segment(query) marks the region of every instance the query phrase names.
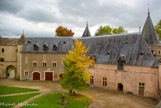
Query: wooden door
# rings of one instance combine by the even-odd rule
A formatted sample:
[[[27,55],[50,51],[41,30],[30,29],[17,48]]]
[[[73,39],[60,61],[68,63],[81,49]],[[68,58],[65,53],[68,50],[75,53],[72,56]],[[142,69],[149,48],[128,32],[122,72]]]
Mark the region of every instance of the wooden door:
[[[40,73],[38,72],[34,72],[33,75],[33,80],[40,80]]]
[[[45,80],[51,80],[52,82],[53,78],[53,72],[45,72]]]
[[[139,94],[140,96],[144,96],[144,87],[141,87],[140,85],[139,90]]]

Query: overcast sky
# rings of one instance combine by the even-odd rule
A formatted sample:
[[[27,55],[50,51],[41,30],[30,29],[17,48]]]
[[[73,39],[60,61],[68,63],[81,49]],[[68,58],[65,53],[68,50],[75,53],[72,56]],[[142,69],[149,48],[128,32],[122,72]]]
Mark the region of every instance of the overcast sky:
[[[82,36],[84,30],[87,22],[88,21],[89,28],[92,35],[94,35],[99,26],[103,26],[107,25],[113,27],[123,26],[129,32],[139,32],[139,26],[143,27],[144,24],[147,17],[148,9],[148,3],[150,8],[150,13],[154,26],[161,18],[161,0],[0,0],[0,35],[4,37],[20,37],[24,29],[25,35],[32,37],[38,36],[38,37],[42,36],[46,37],[51,36],[55,36],[55,31],[58,26],[63,26],[73,30],[72,31],[76,34],[73,36]]]

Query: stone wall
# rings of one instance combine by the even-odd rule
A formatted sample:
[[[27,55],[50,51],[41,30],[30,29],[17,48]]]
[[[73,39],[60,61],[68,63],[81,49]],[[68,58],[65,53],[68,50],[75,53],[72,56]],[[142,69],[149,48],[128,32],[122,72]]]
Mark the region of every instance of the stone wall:
[[[58,80],[58,74],[62,72],[64,72],[63,59],[66,58],[66,54],[61,54],[45,53],[21,53],[21,55],[20,59],[22,59],[20,65],[20,79],[23,80],[33,80],[33,72],[40,72],[41,76],[40,74],[40,80],[45,80],[45,72],[54,72],[54,79],[53,79],[54,81]],[[24,72],[27,71],[29,72],[29,76],[25,76]],[[35,67],[33,67],[33,62],[37,62],[37,66]],[[55,66],[54,68],[52,62],[56,62],[57,64],[56,68]],[[46,62],[47,63],[46,67],[43,67],[43,62]]]
[[[123,85],[123,92],[130,92],[136,95],[139,95],[139,83],[144,83],[144,96],[147,97],[152,97],[156,98],[157,97],[158,81],[158,68],[145,67],[137,66],[124,66],[124,70],[117,70],[117,65],[98,64],[96,64],[95,63],[94,68],[89,68],[90,74],[91,72],[94,77],[94,86],[103,87],[103,83],[103,78],[107,78],[107,87],[104,87],[105,88],[114,89],[112,90],[117,90],[118,88],[118,83],[122,83]]]
[[[15,69],[17,68],[17,46],[15,45],[16,46],[12,45],[14,46],[10,45],[12,46],[0,46],[0,58],[4,58],[4,62],[0,62],[0,77],[6,77],[6,71],[8,66],[12,66],[16,68]],[[4,52],[2,52],[2,47],[4,50]]]

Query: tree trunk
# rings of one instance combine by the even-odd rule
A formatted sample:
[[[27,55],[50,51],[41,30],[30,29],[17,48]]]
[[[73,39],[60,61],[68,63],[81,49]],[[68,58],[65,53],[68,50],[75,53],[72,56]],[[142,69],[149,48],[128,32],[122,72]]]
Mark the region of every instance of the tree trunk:
[[[77,95],[76,94],[74,90],[73,92],[73,96]]]
[[[72,90],[69,90],[69,95],[72,96]]]
[[[75,96],[76,94],[74,90],[69,90],[69,95],[71,96]]]

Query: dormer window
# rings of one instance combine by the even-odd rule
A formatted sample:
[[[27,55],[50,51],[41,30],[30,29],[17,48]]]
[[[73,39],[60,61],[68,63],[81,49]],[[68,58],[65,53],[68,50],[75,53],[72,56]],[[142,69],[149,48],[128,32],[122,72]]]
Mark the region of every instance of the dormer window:
[[[63,40],[63,44],[66,44],[65,40],[64,42]]]
[[[93,55],[89,58],[92,59],[96,62],[96,55]]]
[[[120,56],[118,60],[118,70],[124,70],[124,65],[126,61],[126,60],[124,55],[120,55]]]
[[[58,48],[56,44],[54,44],[53,47],[53,51],[57,51]]]
[[[28,43],[31,43],[31,40],[28,40]]]
[[[111,54],[111,52],[109,51],[107,51],[107,55]]]
[[[48,45],[45,43],[43,47],[43,50],[46,51],[49,49]]]
[[[139,53],[142,55],[145,53],[142,51]]]
[[[40,46],[36,43],[35,45],[34,43],[34,51],[38,51],[39,47]]]
[[[126,41],[126,45],[127,44],[130,42]]]

